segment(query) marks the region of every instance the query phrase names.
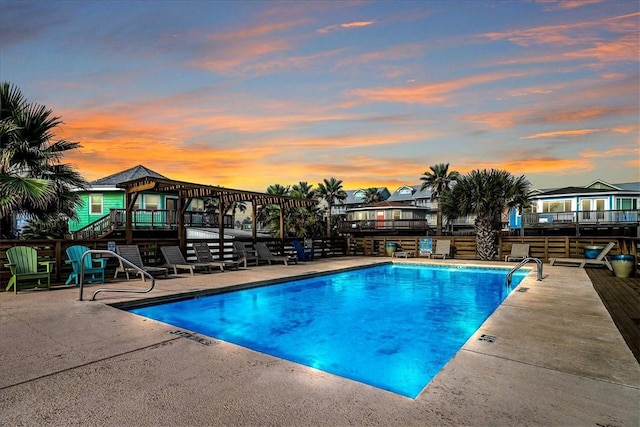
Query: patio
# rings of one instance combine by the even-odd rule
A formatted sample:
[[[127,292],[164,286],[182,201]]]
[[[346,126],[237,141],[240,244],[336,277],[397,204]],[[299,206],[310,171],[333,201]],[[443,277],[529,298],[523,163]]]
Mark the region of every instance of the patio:
[[[95,301],[88,301],[98,284],[85,287],[84,301],[78,301],[78,288],[0,294],[0,424],[5,425],[488,425],[598,425],[639,426],[640,367],[601,300],[584,269],[544,266],[545,280],[537,282],[533,270],[517,289],[527,288],[526,292],[513,292],[415,401],[372,387],[206,337],[178,333],[175,328],[113,308],[107,304],[222,287],[313,272],[377,263],[388,259],[361,257],[344,257],[287,266],[264,266],[224,273],[181,275],[159,280],[151,294],[100,293]],[[106,286],[115,287],[146,288],[138,279]],[[497,337],[494,342],[479,340],[481,333]],[[408,259],[395,262],[443,263],[435,261]],[[477,261],[454,261],[461,264],[484,264]]]

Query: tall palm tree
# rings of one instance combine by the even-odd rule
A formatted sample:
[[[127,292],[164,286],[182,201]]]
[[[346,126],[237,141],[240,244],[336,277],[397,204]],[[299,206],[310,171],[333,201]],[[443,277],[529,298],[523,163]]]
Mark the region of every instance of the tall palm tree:
[[[440,199],[443,194],[450,190],[450,185],[459,178],[460,174],[456,171],[449,171],[449,163],[444,164],[443,163],[430,166],[430,171],[426,171],[420,179],[423,181],[421,188],[421,190],[429,188],[431,192],[430,200],[432,202]],[[438,202],[437,213],[437,228],[436,233],[438,236],[442,235],[442,211],[440,202]]]
[[[443,213],[451,219],[468,215],[475,215],[476,244],[479,257],[483,260],[493,260],[497,254],[496,241],[501,225],[501,215],[507,209],[518,207],[528,204],[530,183],[522,176],[516,177],[507,171],[494,169],[490,170],[475,170],[466,175],[459,177],[455,186],[449,191],[444,193],[441,201]]]
[[[299,237],[303,237],[317,236],[322,234],[322,214],[320,209],[317,204],[298,208],[289,209],[285,220],[288,227],[288,234]],[[302,181],[292,186],[290,194],[291,197],[299,198],[309,200],[317,200],[317,191],[312,187],[314,186]]]
[[[28,102],[17,87],[6,81],[0,85],[0,226],[3,235],[11,236],[14,216],[20,214],[29,219],[48,221],[63,216],[76,219],[76,207],[81,203],[80,196],[72,190],[76,188],[86,188],[87,184],[83,177],[69,165],[61,163],[62,158],[68,151],[80,148],[80,144],[63,140],[55,140],[55,128],[61,124],[61,118],[53,116],[53,111],[44,106]]]
[[[280,207],[277,205],[265,205],[260,207],[257,213],[256,221],[267,226],[271,234],[279,237],[281,232],[279,219],[280,211]],[[290,193],[290,186],[286,186],[279,184],[272,184],[267,188],[266,193],[271,195],[288,196]]]
[[[319,197],[327,203],[327,237],[331,237],[331,210],[335,203],[342,203],[347,197],[347,193],[343,190],[342,181],[332,177],[329,179],[324,178],[323,183],[319,183],[317,193]]]
[[[370,187],[365,190],[363,202],[364,205],[370,205],[374,203],[378,202],[382,200],[382,198],[378,189],[378,188],[374,187]]]

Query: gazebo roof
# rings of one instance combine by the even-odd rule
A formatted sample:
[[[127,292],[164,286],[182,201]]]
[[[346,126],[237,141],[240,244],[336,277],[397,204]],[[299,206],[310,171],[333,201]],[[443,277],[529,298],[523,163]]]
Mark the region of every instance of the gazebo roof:
[[[247,201],[257,205],[279,205],[286,208],[303,207],[314,205],[318,202],[314,200],[293,198],[293,197],[242,190],[232,189],[224,187],[201,184],[147,176],[119,183],[116,187],[124,189],[126,193],[135,193],[143,191],[174,192],[184,199],[200,197],[210,197],[220,199],[223,203]]]

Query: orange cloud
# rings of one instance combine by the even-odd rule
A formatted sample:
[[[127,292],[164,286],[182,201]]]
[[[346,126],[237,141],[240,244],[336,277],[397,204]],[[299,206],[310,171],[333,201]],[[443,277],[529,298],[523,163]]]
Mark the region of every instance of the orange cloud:
[[[525,29],[513,30],[502,32],[495,32],[485,33],[479,36],[494,41],[507,40],[517,45],[524,46],[529,46],[537,44],[548,44],[566,46],[597,42],[601,40],[596,33],[605,29],[614,33],[634,35],[637,30],[637,18],[640,13],[632,13],[599,20],[585,21],[567,24],[549,25]]]
[[[423,104],[441,103],[449,99],[452,93],[468,87],[516,77],[521,77],[524,73],[516,72],[498,72],[486,74],[475,75],[438,83],[418,85],[401,86],[376,88],[372,89],[360,89],[352,90],[348,95],[369,101],[386,102],[418,103]]]
[[[587,158],[594,158],[617,157],[635,157],[637,160],[640,156],[640,147],[636,144],[632,145],[617,145],[612,147],[605,150],[586,150],[581,152],[580,155]]]
[[[368,20],[370,21],[355,21],[346,23],[338,24],[331,25],[317,30],[317,33],[325,34],[335,30],[342,29],[347,29],[367,27],[376,24],[376,21]]]
[[[527,136],[520,137],[519,139],[534,139],[547,138],[570,137],[577,137],[585,135],[602,131],[601,129],[577,129],[573,130],[562,130],[547,132],[539,133]]]
[[[604,0],[536,0],[537,3],[550,4],[551,6],[545,8],[544,11],[568,10],[593,4],[601,3]]]

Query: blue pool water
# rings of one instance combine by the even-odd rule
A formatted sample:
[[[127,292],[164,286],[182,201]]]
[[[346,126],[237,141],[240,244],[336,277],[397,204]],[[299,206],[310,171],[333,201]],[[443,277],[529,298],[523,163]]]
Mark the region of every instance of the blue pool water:
[[[412,398],[416,397],[506,297],[510,289],[505,286],[506,270],[473,268],[420,266],[407,264],[379,266],[186,300],[129,310],[139,315],[358,381]],[[513,275],[512,287],[516,286],[527,273],[520,270]]]

